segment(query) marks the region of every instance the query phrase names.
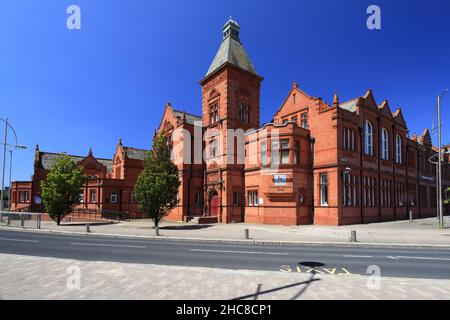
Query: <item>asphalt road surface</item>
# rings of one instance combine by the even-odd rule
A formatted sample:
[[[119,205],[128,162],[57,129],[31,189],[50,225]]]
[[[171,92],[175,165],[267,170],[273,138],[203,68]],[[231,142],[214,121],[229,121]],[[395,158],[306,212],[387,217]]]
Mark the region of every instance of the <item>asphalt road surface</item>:
[[[450,279],[450,250],[440,249],[407,248],[357,247],[290,245],[285,246],[250,244],[239,244],[191,241],[157,240],[98,237],[92,235],[80,236],[0,230],[0,253],[72,259],[88,261],[107,261],[182,266],[193,266],[232,269],[263,270],[285,272],[297,272],[340,275],[353,274],[370,275],[379,270],[382,276],[433,279]]]

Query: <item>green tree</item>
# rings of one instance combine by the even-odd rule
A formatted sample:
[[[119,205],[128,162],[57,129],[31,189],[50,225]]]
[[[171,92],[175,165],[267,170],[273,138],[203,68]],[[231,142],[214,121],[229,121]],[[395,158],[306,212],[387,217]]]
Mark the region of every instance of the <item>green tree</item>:
[[[46,179],[41,182],[41,195],[46,211],[53,220],[59,225],[62,219],[67,215],[71,213],[73,206],[80,203],[80,189],[84,184],[85,180],[82,168],[77,166],[74,160],[64,153],[59,156],[49,172]]]
[[[444,199],[443,203],[446,205],[449,205],[450,203],[450,187],[449,187],[444,190]]]
[[[156,235],[159,235],[159,221],[173,208],[178,204],[177,195],[180,184],[178,169],[171,160],[170,155],[170,150],[167,143],[167,138],[162,134],[154,136],[152,150],[148,152],[143,171],[141,173],[138,178],[134,188],[134,196],[137,201],[146,218],[152,219],[154,223]]]

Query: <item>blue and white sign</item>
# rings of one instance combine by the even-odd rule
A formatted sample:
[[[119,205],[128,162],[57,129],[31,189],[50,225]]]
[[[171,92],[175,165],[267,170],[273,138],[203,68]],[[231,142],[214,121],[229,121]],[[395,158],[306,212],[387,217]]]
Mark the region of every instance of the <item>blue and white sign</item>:
[[[278,186],[281,186],[286,185],[286,175],[274,175],[274,184]]]

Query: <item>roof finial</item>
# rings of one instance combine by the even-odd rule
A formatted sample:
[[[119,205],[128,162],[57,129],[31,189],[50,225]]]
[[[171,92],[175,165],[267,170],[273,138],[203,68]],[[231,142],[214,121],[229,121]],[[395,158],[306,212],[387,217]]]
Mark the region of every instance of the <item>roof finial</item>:
[[[333,106],[338,107],[339,105],[339,98],[337,92],[338,91],[334,91],[333,102]]]
[[[226,24],[224,25],[223,30],[223,40],[228,39],[226,38],[230,37],[240,42],[239,35],[239,31],[240,27],[238,23],[232,19],[231,15],[230,17]]]
[[[35,149],[37,151],[39,151],[39,145],[37,143]]]
[[[89,150],[89,151],[88,155],[91,156],[93,156],[93,152],[91,147]]]
[[[118,144],[121,145],[122,145],[122,138],[119,138]]]
[[[293,87],[296,88],[298,88],[298,84],[297,81],[294,81],[293,83]]]

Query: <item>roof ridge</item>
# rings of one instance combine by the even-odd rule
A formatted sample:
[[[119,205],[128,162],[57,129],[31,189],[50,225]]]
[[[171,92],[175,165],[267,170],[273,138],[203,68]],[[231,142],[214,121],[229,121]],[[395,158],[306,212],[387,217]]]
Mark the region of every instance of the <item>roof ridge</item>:
[[[46,154],[57,155],[61,155],[65,153],[66,155],[70,157],[83,158],[83,159],[87,157],[88,156],[84,156],[69,154],[65,152],[55,152],[39,151],[40,154]],[[104,158],[99,158],[94,156],[95,159],[100,160],[104,160],[113,161],[112,159]]]
[[[172,109],[174,112],[185,113],[187,115],[193,116],[196,117],[201,118],[201,116],[197,115],[184,111],[175,109],[172,107]]]
[[[125,146],[123,147],[125,148],[137,150],[146,151],[151,151],[149,149],[145,149],[133,147]]]

